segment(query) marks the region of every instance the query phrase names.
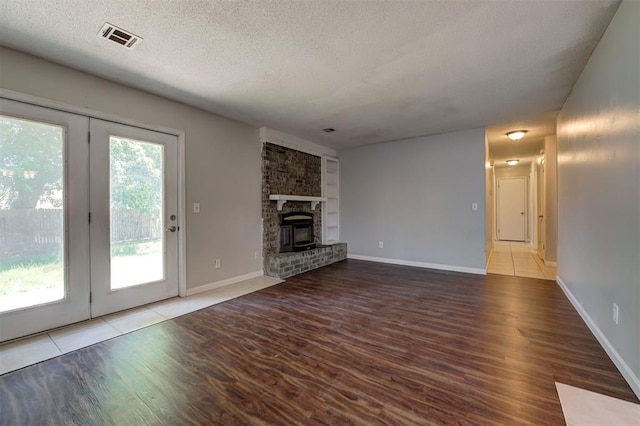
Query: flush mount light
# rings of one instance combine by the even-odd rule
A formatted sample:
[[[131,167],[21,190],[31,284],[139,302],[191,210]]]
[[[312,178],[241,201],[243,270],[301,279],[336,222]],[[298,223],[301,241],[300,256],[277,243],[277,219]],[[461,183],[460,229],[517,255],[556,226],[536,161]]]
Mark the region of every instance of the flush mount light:
[[[510,166],[514,166],[518,164],[519,162],[519,160],[517,159],[510,159],[512,160],[507,160],[506,163]]]
[[[516,141],[522,139],[527,132],[527,130],[515,130],[507,133],[506,134],[510,139]]]
[[[336,131],[335,130],[334,128],[325,128],[321,130],[324,132],[329,133]]]

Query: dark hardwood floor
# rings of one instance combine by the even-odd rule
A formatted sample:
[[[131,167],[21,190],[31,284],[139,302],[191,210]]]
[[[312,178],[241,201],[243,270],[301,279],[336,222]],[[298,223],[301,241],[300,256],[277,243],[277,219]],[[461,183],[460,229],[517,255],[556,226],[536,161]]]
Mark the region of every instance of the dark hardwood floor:
[[[535,424],[564,425],[564,421],[554,382],[560,382],[630,401],[638,402],[633,393],[555,282],[497,275],[480,276],[349,260],[287,279],[285,283],[0,376],[0,424],[102,424],[123,425],[146,424],[412,425],[437,424]]]

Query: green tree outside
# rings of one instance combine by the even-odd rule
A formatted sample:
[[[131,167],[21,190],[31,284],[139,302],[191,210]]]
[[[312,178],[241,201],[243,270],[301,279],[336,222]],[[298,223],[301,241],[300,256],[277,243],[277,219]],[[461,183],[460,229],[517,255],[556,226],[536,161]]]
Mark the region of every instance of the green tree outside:
[[[162,203],[162,159],[163,151],[160,145],[123,139],[112,136],[110,142],[111,202],[112,208],[131,209],[158,219]]]
[[[26,208],[35,209],[39,201],[47,201],[55,208],[62,208],[62,200],[60,196],[63,186],[63,138],[64,132],[62,127],[48,124],[44,124],[0,116],[0,209],[15,209]]]

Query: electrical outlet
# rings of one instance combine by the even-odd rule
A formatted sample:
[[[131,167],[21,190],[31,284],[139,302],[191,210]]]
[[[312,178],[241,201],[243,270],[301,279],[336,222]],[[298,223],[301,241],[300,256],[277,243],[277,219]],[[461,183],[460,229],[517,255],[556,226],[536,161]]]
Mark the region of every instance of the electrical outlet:
[[[254,259],[258,259],[259,257],[259,251],[255,251],[254,254]]]
[[[613,303],[613,321],[616,325],[619,324],[619,314],[620,314],[619,310],[619,306],[615,303]]]
[[[215,259],[215,269],[220,269],[221,267],[221,259]]]
[[[379,241],[378,246],[379,248],[383,248],[384,246],[384,245],[383,241]]]
[[[473,203],[472,204],[472,211],[477,211],[478,209],[478,204],[479,203],[475,202]]]
[[[196,202],[194,202],[193,205],[193,213],[196,214],[200,213],[200,203]]]

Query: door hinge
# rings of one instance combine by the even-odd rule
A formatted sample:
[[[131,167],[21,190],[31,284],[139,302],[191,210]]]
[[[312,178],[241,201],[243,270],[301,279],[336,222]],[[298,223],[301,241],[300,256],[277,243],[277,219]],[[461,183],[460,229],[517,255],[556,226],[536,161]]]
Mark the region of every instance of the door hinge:
[[[91,140],[91,134],[92,133],[88,132],[88,144],[90,144]]]
[[[90,292],[89,295],[89,302],[91,305],[92,301],[92,292]]]
[[[91,212],[89,212],[88,215],[88,221],[90,225],[91,222]]]

